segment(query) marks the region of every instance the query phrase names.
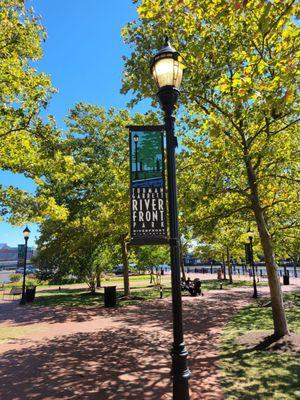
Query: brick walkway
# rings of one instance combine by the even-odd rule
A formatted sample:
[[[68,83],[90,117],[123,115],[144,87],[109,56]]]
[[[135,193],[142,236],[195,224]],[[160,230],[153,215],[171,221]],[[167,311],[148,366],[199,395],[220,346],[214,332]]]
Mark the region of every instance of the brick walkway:
[[[0,344],[0,398],[8,400],[149,400],[170,399],[171,388],[170,381],[170,345],[172,338],[171,304],[169,298],[116,309],[91,308],[53,308],[21,307],[15,302],[0,302],[0,326],[22,327],[23,332],[20,338]],[[252,290],[248,288],[207,292],[204,297],[184,297],[185,340],[190,354],[189,363],[192,374],[190,381],[191,399],[222,400],[218,369],[218,341],[223,328],[229,317],[237,310],[251,301]],[[289,285],[284,290],[300,290],[299,285]],[[259,293],[267,294],[268,288],[259,288]]]

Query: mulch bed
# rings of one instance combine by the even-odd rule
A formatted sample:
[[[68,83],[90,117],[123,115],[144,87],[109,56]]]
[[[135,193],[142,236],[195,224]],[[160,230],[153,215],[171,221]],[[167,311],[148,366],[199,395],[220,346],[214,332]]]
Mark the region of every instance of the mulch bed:
[[[250,350],[276,351],[277,352],[300,352],[300,333],[292,333],[283,337],[279,339],[273,335],[266,331],[253,331],[236,338],[236,343],[245,347]]]

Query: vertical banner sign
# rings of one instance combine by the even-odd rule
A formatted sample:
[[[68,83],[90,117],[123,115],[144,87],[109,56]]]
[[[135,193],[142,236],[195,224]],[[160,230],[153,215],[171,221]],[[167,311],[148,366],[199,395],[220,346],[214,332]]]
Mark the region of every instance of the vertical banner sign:
[[[148,244],[160,244],[167,243],[167,223],[165,185],[165,170],[164,163],[163,126],[129,126],[130,158],[130,197],[131,219],[131,244],[141,245]]]
[[[17,265],[19,268],[24,266],[25,250],[25,245],[21,244],[19,244],[18,247],[18,258]]]

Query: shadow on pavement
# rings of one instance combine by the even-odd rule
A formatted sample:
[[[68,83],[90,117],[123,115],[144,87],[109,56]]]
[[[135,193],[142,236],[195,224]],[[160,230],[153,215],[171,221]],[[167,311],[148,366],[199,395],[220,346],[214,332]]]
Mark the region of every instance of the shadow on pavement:
[[[66,334],[30,347],[2,353],[0,367],[0,399],[11,400],[95,400],[160,400],[171,391],[170,381],[172,330],[171,300],[163,299],[120,308],[109,309],[94,307],[21,307],[15,304],[0,304],[0,322],[7,322],[18,325],[48,323],[50,331],[52,323],[65,323]],[[218,369],[219,357],[218,343],[220,334],[225,324],[235,311],[252,301],[252,288],[208,292],[204,297],[185,297],[183,304],[183,311],[185,330],[185,339],[189,353],[189,364],[192,374],[190,381],[191,400],[222,400]],[[83,333],[79,324],[77,333],[68,333],[68,322],[85,322],[90,320],[92,332]],[[105,326],[105,320],[118,323],[119,328]]]
[[[169,366],[168,352],[163,341],[135,330],[121,329],[122,330],[103,331],[92,333],[79,333],[67,336],[63,336],[44,345],[18,351],[10,351],[1,355],[0,378],[0,398],[8,400],[57,399],[97,399],[124,400],[159,399],[166,393],[170,391]]]

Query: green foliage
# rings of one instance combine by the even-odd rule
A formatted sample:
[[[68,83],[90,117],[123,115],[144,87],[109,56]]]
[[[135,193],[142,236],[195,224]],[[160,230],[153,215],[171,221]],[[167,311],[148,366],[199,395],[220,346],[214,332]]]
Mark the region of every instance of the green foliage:
[[[132,47],[132,54],[125,59],[125,72],[123,78],[123,93],[133,90],[136,95],[133,103],[153,94],[154,90],[148,67],[152,52],[159,48],[166,33],[172,37],[172,43],[181,53],[186,67],[181,96],[181,100],[184,107],[180,132],[184,139],[179,161],[182,219],[196,231],[210,233],[219,228],[219,222],[225,219],[228,226],[232,226],[230,219],[240,228],[248,222],[255,221],[264,255],[271,288],[274,320],[278,336],[287,333],[281,292],[275,270],[274,245],[279,249],[282,243],[280,231],[292,229],[295,236],[299,235],[299,182],[298,143],[299,135],[295,134],[299,125],[299,77],[297,66],[299,55],[299,27],[296,20],[299,15],[299,3],[294,0],[227,2],[222,0],[204,1],[190,0],[158,2],[154,0],[137,0],[139,18],[125,27],[123,31],[124,40]],[[239,232],[235,232],[234,239],[239,238]]]
[[[253,181],[257,185],[258,199],[278,251],[287,230],[293,228],[299,237],[299,209],[298,205],[299,182],[298,145],[299,135],[295,134],[298,124],[297,59],[299,55],[299,29],[294,18],[299,14],[299,5],[294,1],[280,1],[266,2],[255,0],[244,2],[205,1],[185,0],[178,2],[169,0],[159,3],[154,0],[137,1],[139,19],[128,24],[123,31],[124,40],[134,49],[130,57],[125,58],[125,71],[123,81],[123,92],[134,91],[136,101],[154,94],[154,86],[148,69],[151,53],[161,46],[165,32],[170,33],[172,44],[181,51],[186,67],[181,98],[184,110],[179,132],[183,137],[183,148],[179,157],[181,208],[184,213],[182,222],[195,229],[195,233],[214,230],[221,218],[227,219],[232,216],[235,224],[242,226],[244,221],[254,220]],[[249,177],[251,170],[255,176]]]
[[[32,276],[28,276],[26,280],[26,286],[30,287],[31,286],[37,286],[42,282],[37,278]]]
[[[45,175],[43,184],[40,188],[39,193],[44,196],[49,196],[55,199],[56,204],[66,209],[66,217],[63,224],[57,218],[48,218],[41,224],[41,236],[38,242],[38,252],[36,263],[42,271],[64,276],[71,273],[87,281],[92,291],[94,291],[97,274],[110,270],[121,262],[120,245],[128,237],[129,227],[129,167],[128,130],[126,126],[130,124],[155,123],[155,116],[151,112],[145,116],[137,114],[132,118],[128,111],[111,109],[107,111],[101,107],[80,103],[71,110],[66,122],[68,129],[65,140],[61,145],[61,151],[65,160],[69,160],[64,169],[48,171]]]
[[[135,249],[135,253],[136,261],[138,265],[138,269],[143,271],[148,270],[153,267],[157,267],[162,264],[167,264],[169,261],[169,248],[166,246],[152,246],[141,246]]]
[[[22,277],[22,275],[20,274],[13,273],[9,275],[10,282],[12,282],[13,283],[21,281]]]
[[[46,107],[51,95],[54,91],[48,76],[37,71],[34,67],[34,62],[42,57],[42,49],[41,45],[46,36],[45,30],[31,8],[27,10],[22,0],[2,0],[0,8],[0,162],[0,169],[16,173],[21,173],[38,184],[42,183],[45,172],[56,164],[54,159],[57,145],[60,138],[60,133],[56,128],[53,118],[49,116],[48,123],[43,123],[39,112]],[[11,185],[7,187],[0,186],[0,214],[13,223],[21,223],[25,220],[39,220],[48,215],[60,215],[62,211],[55,203],[53,198],[39,195],[34,196]]]

